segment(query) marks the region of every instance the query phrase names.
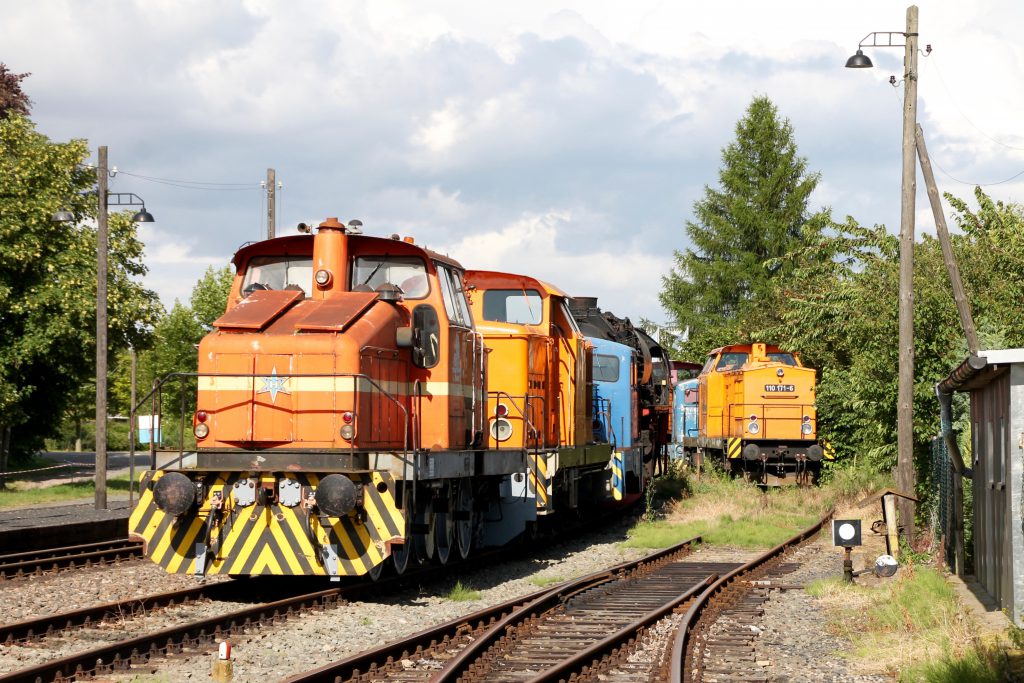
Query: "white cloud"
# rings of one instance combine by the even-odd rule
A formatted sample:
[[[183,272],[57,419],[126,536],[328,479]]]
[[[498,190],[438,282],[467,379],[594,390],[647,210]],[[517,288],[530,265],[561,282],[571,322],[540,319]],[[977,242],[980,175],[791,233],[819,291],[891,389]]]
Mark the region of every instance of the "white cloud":
[[[868,224],[899,225],[901,91],[886,84],[890,73],[901,73],[901,49],[867,48],[877,69],[845,71],[841,64],[869,30],[903,30],[904,8],[879,0],[844,5],[817,1],[690,3],[638,0],[627,5],[576,0],[522,0],[516,3],[413,2],[409,0],[301,0],[285,6],[272,0],[180,1],[10,0],[0,30],[3,58],[13,71],[34,73],[25,83],[41,130],[57,139],[82,137],[111,147],[111,161],[123,169],[165,178],[256,183],[271,166],[286,186],[279,208],[282,233],[299,220],[360,216],[373,234],[411,233],[468,264],[533,272],[575,293],[591,293],[613,302],[616,313],[662,319],[654,297],[674,249],[686,247],[683,227],[704,184],[716,185],[721,151],[753,94],[767,94],[793,123],[800,151],[824,178],[813,200]],[[921,59],[919,112],[942,191],[971,198],[971,182],[1001,181],[1024,168],[1024,139],[1017,124],[1024,106],[1024,86],[1004,76],[1024,68],[1024,45],[1018,39],[1024,6],[1007,0],[936,0],[921,6],[921,42],[933,44],[933,56]],[[263,230],[259,190],[186,191],[121,175],[112,190],[139,192],[159,219],[159,231],[144,232],[151,275],[146,282],[167,301],[186,296],[207,265],[227,262],[231,251]],[[1020,201],[1024,180],[987,188],[999,199]],[[930,211],[920,182],[917,212],[924,231]]]
[[[668,270],[672,262],[669,256],[643,253],[632,248],[624,241],[619,244],[593,245],[588,249],[575,252],[558,247],[558,234],[573,223],[589,224],[595,217],[589,215],[582,219],[569,210],[554,210],[541,214],[528,214],[502,227],[465,236],[444,249],[455,256],[466,268],[529,274],[556,286],[571,296],[596,296],[601,307],[622,316],[662,318],[657,298],[660,287],[660,276]]]

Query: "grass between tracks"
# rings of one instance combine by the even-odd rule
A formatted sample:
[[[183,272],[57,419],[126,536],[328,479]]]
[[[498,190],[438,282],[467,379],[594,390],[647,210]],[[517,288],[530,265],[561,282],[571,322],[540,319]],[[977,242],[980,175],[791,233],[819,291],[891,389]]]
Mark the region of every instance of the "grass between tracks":
[[[851,495],[848,489],[854,489],[859,493],[873,486],[874,482],[856,482],[835,478],[830,485],[809,488],[783,487],[762,491],[757,487],[714,470],[706,471],[698,478],[694,474],[681,471],[656,481],[655,487],[648,497],[648,515],[629,532],[625,547],[664,548],[700,534],[706,543],[753,549],[768,549],[782,542],[815,522],[836,500]]]
[[[30,505],[80,501],[86,501],[94,498],[95,486],[93,479],[83,479],[72,482],[43,487],[34,486],[30,488],[31,482],[9,481],[6,489],[0,490],[0,509],[21,507]],[[128,477],[125,475],[108,478],[107,485],[109,494],[128,493]]]

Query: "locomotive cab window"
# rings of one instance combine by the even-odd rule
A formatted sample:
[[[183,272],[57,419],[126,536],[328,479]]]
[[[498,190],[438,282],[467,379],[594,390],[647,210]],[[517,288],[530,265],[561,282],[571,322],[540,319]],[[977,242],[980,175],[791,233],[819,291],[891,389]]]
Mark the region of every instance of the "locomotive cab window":
[[[532,290],[485,290],[483,301],[484,319],[490,321],[516,324],[539,325],[542,321],[542,300],[538,291]]]
[[[744,352],[727,352],[722,354],[716,369],[719,372],[737,370],[743,367],[748,362],[748,354]]]
[[[384,284],[392,284],[402,289],[404,299],[423,299],[430,292],[425,263],[421,259],[414,257],[378,256],[360,256],[355,259],[352,275],[351,287],[354,291],[358,287],[369,287],[372,291]]]
[[[472,327],[472,320],[462,281],[461,274],[444,265],[437,263],[438,276],[441,288],[443,302],[450,322],[455,325],[463,327]]]
[[[601,382],[617,382],[619,378],[620,368],[619,358],[615,356],[600,354],[593,354],[593,380]]]
[[[789,366],[797,366],[796,360],[792,353],[770,353],[767,354],[769,361],[782,363]]]
[[[703,374],[711,371],[712,370],[717,359],[717,356],[711,355],[707,360],[705,364],[701,370],[699,374]]]
[[[247,295],[256,290],[301,290],[306,297],[312,288],[312,256],[254,256],[247,264],[242,286],[243,294]]]

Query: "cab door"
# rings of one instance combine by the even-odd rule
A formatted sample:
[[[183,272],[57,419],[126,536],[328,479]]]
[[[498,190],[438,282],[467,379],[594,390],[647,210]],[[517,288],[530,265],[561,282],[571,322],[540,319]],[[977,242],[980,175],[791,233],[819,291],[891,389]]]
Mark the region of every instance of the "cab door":
[[[462,273],[449,265],[435,262],[448,321],[447,363],[448,367],[448,420],[449,446],[454,449],[470,449],[477,437],[476,433],[481,429],[476,413],[484,408],[482,361],[482,347],[475,332],[468,302],[465,294]]]

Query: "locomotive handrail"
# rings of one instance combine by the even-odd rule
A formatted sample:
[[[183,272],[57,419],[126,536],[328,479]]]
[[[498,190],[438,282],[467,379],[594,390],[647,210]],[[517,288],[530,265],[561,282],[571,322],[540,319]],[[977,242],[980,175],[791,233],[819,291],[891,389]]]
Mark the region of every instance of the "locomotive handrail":
[[[540,433],[530,418],[528,409],[532,400],[539,400],[542,407],[542,414],[546,414],[546,397],[539,395],[526,394],[522,396],[512,396],[504,391],[498,390],[496,391],[488,391],[488,398],[494,397],[496,401],[503,397],[507,399],[519,413],[525,425],[528,426],[534,437],[537,441],[540,441]],[[495,444],[495,450],[501,450],[501,443],[491,435],[487,428],[488,439],[494,438]],[[515,401],[519,398],[523,398],[524,404],[522,410]],[[494,417],[499,419],[496,408]],[[524,441],[524,448],[528,445]]]
[[[262,376],[255,373],[191,372],[174,372],[155,380],[153,389],[131,409],[129,419],[134,423],[137,411],[143,404],[152,399],[153,405],[151,416],[162,416],[162,388],[171,381],[192,377],[196,378],[207,377],[240,377],[255,380]],[[402,411],[406,428],[403,432],[402,462],[408,463],[409,447],[408,448],[410,422],[408,409],[396,398],[386,390],[373,378],[362,373],[293,373],[287,377],[313,377],[346,378],[365,380],[377,391]],[[151,461],[151,469],[156,469],[156,459],[155,430],[151,425],[150,451]],[[179,462],[184,454],[184,392],[182,392],[182,417],[181,434],[179,442]],[[130,446],[129,458],[132,470],[134,470],[134,441]],[[416,473],[416,463],[413,459],[414,477]],[[134,482],[134,471],[129,475]]]

